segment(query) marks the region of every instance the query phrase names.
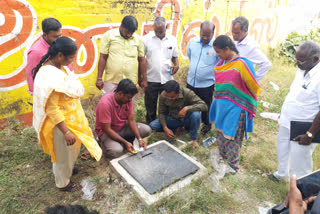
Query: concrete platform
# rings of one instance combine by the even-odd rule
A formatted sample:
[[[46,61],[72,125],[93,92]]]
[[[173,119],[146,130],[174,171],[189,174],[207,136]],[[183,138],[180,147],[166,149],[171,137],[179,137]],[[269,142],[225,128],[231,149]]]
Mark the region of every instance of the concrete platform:
[[[128,184],[132,185],[133,189],[137,195],[146,205],[150,205],[165,197],[172,195],[174,193],[190,183],[191,181],[196,179],[207,173],[207,169],[201,164],[184,153],[177,148],[166,141],[159,141],[149,146],[148,145],[148,149],[156,146],[162,146],[158,144],[165,144],[179,154],[195,165],[199,168],[194,174],[187,175],[187,176],[182,178],[174,183],[153,194],[148,193],[140,183],[132,176],[129,173],[119,162],[133,155],[128,153],[116,159],[114,159],[110,162],[112,167],[114,171],[124,179]],[[143,169],[137,169],[137,171],[143,171]]]

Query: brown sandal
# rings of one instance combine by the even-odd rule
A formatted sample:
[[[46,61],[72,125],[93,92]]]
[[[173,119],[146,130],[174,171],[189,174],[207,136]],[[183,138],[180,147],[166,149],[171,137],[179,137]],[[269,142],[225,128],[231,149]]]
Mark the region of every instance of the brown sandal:
[[[83,187],[79,184],[71,181],[70,182],[67,186],[63,188],[59,188],[60,191],[69,192],[74,192],[79,190]]]
[[[85,151],[82,153],[80,158],[82,159],[80,160],[89,160],[91,157],[90,153],[88,152],[90,151],[85,150],[87,151]]]

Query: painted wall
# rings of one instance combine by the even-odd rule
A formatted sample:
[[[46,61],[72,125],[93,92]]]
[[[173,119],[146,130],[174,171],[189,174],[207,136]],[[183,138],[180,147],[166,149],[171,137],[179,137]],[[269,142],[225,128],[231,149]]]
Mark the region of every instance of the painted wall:
[[[32,103],[32,97],[27,93],[28,88],[25,75],[26,59],[26,53],[31,46],[41,35],[41,21],[48,17],[56,17],[63,25],[63,36],[73,37],[79,48],[73,66],[86,89],[85,99],[99,92],[95,87],[95,82],[99,52],[99,41],[103,33],[110,29],[119,27],[122,18],[126,15],[132,14],[138,19],[139,27],[136,33],[143,35],[147,34],[152,28],[153,17],[163,15],[169,22],[169,33],[177,37],[180,51],[180,64],[188,62],[186,58],[186,48],[189,40],[198,34],[200,23],[205,20],[212,20],[216,25],[215,36],[226,33],[231,36],[230,29],[232,19],[240,15],[244,15],[250,20],[250,27],[249,32],[260,44],[273,45],[293,30],[301,31],[309,29],[318,23],[309,20],[318,20],[319,8],[317,0],[208,0],[122,0],[118,1],[108,0],[27,0],[0,0],[0,78],[0,119],[19,115],[20,119],[25,119],[30,125],[32,106],[28,103]]]

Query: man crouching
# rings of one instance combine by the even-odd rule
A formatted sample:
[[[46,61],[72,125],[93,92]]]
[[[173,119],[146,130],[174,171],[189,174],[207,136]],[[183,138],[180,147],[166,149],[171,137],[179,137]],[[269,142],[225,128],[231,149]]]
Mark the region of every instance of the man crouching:
[[[142,138],[149,136],[152,130],[149,126],[141,123],[136,123],[134,116],[134,105],[132,99],[137,93],[138,91],[136,87],[132,81],[128,79],[122,79],[115,90],[103,96],[99,102],[96,109],[96,119],[95,130],[101,142],[101,147],[106,157],[116,158],[120,156],[124,153],[125,149],[129,152],[134,153],[134,149],[132,143],[135,137],[138,138],[139,146],[146,148],[146,142]]]
[[[158,107],[159,118],[153,121],[149,124],[152,129],[158,131],[164,131],[167,137],[171,139],[175,137],[174,133],[178,127],[183,127],[188,130],[190,130],[190,137],[193,143],[193,147],[199,147],[197,140],[201,119],[201,112],[208,110],[206,103],[197,96],[194,92],[189,89],[182,87],[174,80],[169,80],[164,86],[164,91],[161,95],[159,99],[159,109]]]

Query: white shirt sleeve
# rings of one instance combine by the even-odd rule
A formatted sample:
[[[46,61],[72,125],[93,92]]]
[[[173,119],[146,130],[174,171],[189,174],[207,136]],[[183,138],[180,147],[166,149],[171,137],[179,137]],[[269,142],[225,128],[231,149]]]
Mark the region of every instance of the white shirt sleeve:
[[[259,67],[256,71],[256,77],[257,81],[260,81],[266,74],[270,68],[272,64],[271,63],[267,57],[261,50],[259,47],[258,43],[252,38],[250,37],[246,37],[248,38],[244,38],[248,41],[240,43],[236,43],[236,46],[240,54],[240,56],[244,57],[248,59],[252,62],[253,65],[257,65]]]
[[[320,107],[320,85],[320,84],[317,84],[316,91],[318,99],[318,103]],[[320,110],[320,109],[319,107],[319,112]],[[318,70],[318,72],[319,72],[319,71]]]
[[[148,44],[147,40],[149,40],[147,38],[148,34],[142,37],[142,41],[144,45],[144,51],[146,57],[147,55],[147,42]]]
[[[177,44],[177,40],[174,38],[172,39],[173,43],[173,48],[172,57],[178,57],[179,55]]]
[[[254,65],[258,65],[259,66],[256,72],[256,78],[258,82],[264,77],[269,70],[272,64],[271,63],[264,53],[263,53],[259,47],[254,47],[256,48],[253,48],[250,54],[250,58],[249,59]]]

